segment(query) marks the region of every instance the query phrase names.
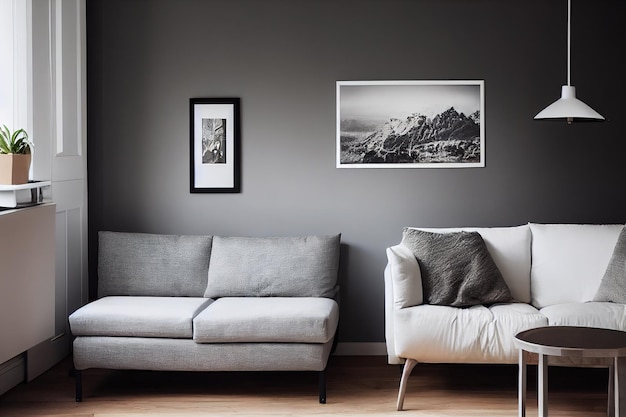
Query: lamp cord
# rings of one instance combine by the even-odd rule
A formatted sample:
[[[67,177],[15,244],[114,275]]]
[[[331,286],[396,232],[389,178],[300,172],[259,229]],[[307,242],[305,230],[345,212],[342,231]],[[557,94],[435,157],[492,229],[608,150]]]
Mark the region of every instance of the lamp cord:
[[[568,62],[567,67],[567,85],[571,87],[571,0],[568,0],[568,53],[567,58]]]

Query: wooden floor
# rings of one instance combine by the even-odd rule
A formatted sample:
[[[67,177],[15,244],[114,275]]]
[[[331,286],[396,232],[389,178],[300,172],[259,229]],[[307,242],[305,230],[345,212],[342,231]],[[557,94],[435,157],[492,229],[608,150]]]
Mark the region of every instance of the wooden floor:
[[[90,370],[83,372],[85,402],[74,402],[74,379],[67,374],[72,365],[69,358],[29,384],[21,384],[0,397],[0,416],[95,416],[104,417],[236,415],[245,416],[448,416],[500,417],[517,416],[517,367],[512,365],[435,365],[419,364],[412,373],[408,386],[404,412],[394,411],[400,374],[399,366],[386,365],[386,357],[340,357],[331,357],[327,371],[328,403],[322,405],[317,402],[317,374],[304,372],[282,373],[196,373]],[[550,368],[550,396],[549,400],[550,416],[587,417],[606,416],[607,369]],[[529,368],[529,400],[527,416],[536,416],[536,369]]]

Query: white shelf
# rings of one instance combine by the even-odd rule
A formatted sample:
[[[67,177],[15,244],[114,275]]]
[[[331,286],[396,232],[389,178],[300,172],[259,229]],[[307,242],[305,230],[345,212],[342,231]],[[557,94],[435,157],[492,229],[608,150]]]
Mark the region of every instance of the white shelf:
[[[43,202],[43,189],[51,186],[51,181],[33,181],[28,183],[16,185],[0,185],[0,208],[14,208],[31,206]]]

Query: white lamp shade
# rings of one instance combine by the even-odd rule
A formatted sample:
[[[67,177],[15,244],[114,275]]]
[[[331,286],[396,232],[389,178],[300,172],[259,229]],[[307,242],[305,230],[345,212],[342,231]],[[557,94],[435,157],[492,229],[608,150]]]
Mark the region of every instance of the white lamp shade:
[[[574,86],[566,85],[562,85],[562,91],[561,98],[550,105],[536,115],[533,119],[565,119],[569,122],[576,119],[581,120],[595,120],[600,121],[606,119],[583,102],[577,99]]]

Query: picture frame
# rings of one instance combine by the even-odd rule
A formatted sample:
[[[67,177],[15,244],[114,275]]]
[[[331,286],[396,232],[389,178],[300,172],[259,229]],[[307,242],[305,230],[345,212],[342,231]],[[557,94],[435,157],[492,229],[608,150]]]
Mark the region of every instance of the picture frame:
[[[484,80],[411,80],[407,81],[336,81],[336,168],[462,168],[485,167]]]
[[[190,193],[240,193],[240,141],[240,98],[190,98]]]

